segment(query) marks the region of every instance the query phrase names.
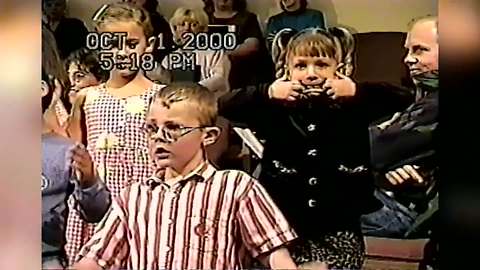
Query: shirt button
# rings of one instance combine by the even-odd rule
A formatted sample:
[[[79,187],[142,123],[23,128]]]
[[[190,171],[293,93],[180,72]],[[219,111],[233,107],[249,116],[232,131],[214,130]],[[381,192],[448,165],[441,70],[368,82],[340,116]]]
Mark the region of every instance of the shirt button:
[[[312,186],[316,185],[318,183],[318,179],[315,177],[311,177],[308,181],[308,183]]]
[[[316,206],[317,201],[313,199],[310,199],[308,202],[309,207],[313,208],[314,207]]]
[[[308,151],[307,155],[310,156],[314,157],[317,156],[317,152],[319,152],[315,149],[312,149]]]
[[[308,125],[307,130],[311,132],[315,131],[316,127],[317,126],[313,124],[309,124],[311,125]]]

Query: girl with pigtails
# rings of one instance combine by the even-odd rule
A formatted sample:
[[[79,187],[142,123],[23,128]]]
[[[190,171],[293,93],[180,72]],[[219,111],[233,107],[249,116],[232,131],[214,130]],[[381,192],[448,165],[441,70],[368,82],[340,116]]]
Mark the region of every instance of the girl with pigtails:
[[[354,39],[351,33],[343,28],[332,28],[325,30],[318,28],[309,28],[296,33],[287,29],[280,31],[274,39],[272,52],[276,66],[276,81],[269,85],[258,85],[235,90],[219,99],[219,113],[231,121],[245,123],[265,142],[259,179],[267,189],[300,237],[299,241],[291,245],[291,254],[299,266],[312,269],[361,269],[366,253],[360,226],[360,215],[376,211],[382,206],[373,196],[373,178],[368,169],[369,155],[368,123],[408,106],[409,96],[402,96],[396,87],[380,83],[370,84],[357,84],[350,79],[353,69]]]

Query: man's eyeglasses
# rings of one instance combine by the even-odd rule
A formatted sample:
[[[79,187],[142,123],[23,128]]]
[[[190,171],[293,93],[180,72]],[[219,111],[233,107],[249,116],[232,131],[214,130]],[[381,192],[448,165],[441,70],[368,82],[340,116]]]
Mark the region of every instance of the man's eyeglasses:
[[[168,143],[173,143],[177,141],[182,137],[195,130],[205,128],[208,126],[189,127],[185,127],[177,124],[168,124],[160,126],[150,123],[146,125],[146,130],[147,134],[150,139],[160,139]]]

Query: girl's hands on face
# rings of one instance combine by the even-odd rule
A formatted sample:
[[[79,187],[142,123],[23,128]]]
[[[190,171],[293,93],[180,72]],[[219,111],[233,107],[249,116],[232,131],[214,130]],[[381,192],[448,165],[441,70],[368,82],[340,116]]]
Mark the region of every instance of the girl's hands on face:
[[[332,79],[327,79],[324,85],[324,89],[329,96],[333,99],[344,97],[350,97],[355,96],[356,92],[356,83],[349,77],[344,75],[337,71],[336,74],[336,78]]]
[[[272,99],[276,99],[280,100],[291,101],[289,102],[295,101],[300,98],[301,93],[306,89],[299,81],[290,81],[285,78],[280,78],[275,81],[270,87],[268,91],[269,97]]]

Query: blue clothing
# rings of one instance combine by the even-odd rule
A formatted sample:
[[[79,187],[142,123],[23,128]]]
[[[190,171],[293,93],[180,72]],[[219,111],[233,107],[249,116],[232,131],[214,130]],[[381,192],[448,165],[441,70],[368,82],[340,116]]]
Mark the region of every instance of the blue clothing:
[[[296,31],[300,31],[307,28],[313,27],[317,27],[325,29],[326,27],[325,17],[324,17],[323,13],[317,10],[305,9],[304,11],[292,12],[283,12],[279,14],[273,16],[268,19],[267,25],[266,32],[268,47],[271,48],[271,44],[276,33],[285,28],[290,28]]]
[[[367,236],[371,236],[393,238],[405,238],[405,234],[411,229],[418,215],[418,213],[412,209],[410,209],[396,201],[395,199],[389,196],[378,188],[375,192],[375,197],[381,201],[384,205],[380,210],[360,217],[361,222],[362,232]]]
[[[99,178],[95,184],[87,189],[82,189],[78,179],[72,175],[69,160],[69,150],[74,144],[66,138],[52,134],[42,135],[42,171],[41,180],[42,202],[42,255],[51,254],[63,254],[63,250],[65,242],[65,235],[66,219],[68,212],[68,206],[67,201],[73,194],[73,207],[79,211],[84,219],[90,222],[99,222],[110,206],[111,201],[110,194],[105,185]]]

